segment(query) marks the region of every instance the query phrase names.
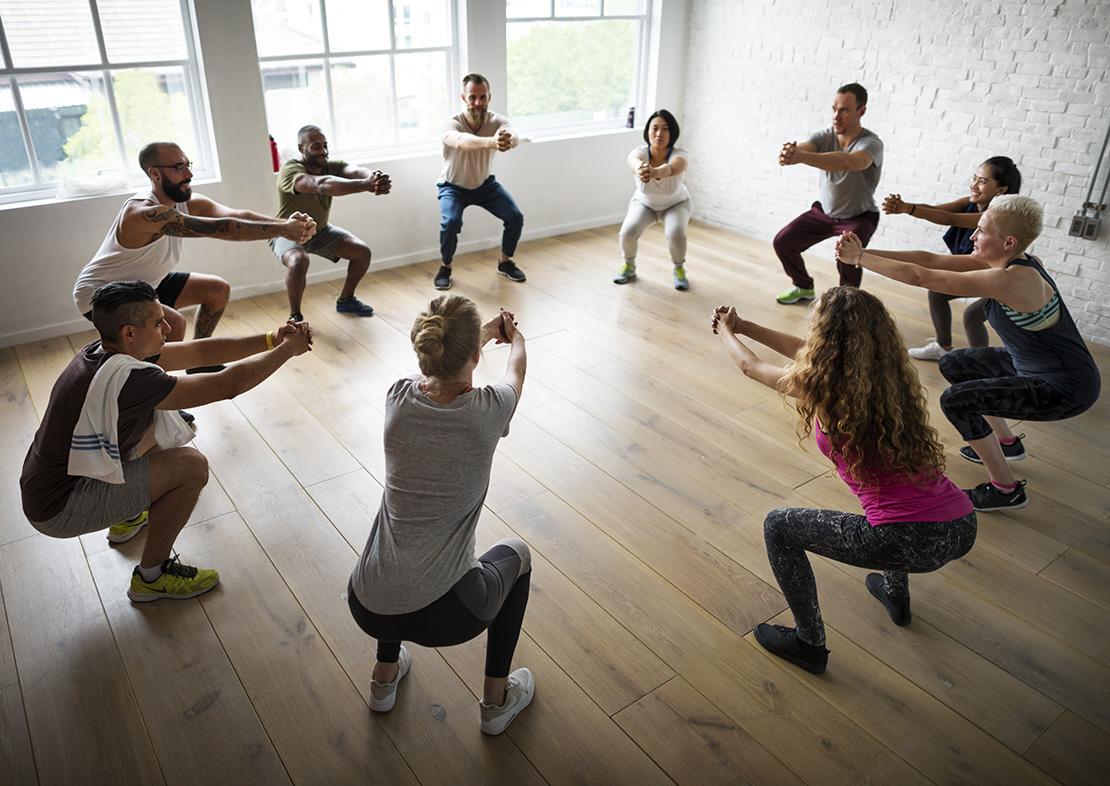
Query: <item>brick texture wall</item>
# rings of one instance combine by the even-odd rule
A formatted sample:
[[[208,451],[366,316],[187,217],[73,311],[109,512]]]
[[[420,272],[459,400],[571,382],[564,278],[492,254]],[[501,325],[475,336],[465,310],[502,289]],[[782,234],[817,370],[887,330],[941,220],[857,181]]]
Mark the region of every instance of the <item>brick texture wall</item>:
[[[885,162],[877,197],[896,191],[909,201],[935,203],[966,194],[970,174],[989,155],[1007,155],[1015,160],[1024,178],[1022,191],[1045,204],[1045,231],[1032,247],[1053,274],[1085,337],[1110,345],[1110,214],[1105,218],[1100,238],[1093,242],[1067,236],[1070,218],[1083,201],[1110,119],[1110,0],[1001,2],[994,0],[702,0],[691,3],[683,140],[693,159],[688,178],[696,217],[770,241],[778,229],[816,200],[817,171],[805,166],[778,167],[779,145],[830,125],[832,96],[839,84],[859,80],[871,94],[864,123],[885,142]],[[905,215],[883,216],[872,246],[942,250],[941,228]],[[832,241],[826,241],[808,254],[819,285],[835,284],[835,270],[822,259],[832,259]]]

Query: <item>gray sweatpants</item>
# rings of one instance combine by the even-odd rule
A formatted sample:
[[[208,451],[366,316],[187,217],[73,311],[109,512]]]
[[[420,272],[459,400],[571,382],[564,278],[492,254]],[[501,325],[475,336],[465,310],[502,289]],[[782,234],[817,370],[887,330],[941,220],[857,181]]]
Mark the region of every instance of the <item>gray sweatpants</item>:
[[[626,216],[619,232],[621,248],[626,263],[634,263],[637,254],[638,240],[644,231],[657,221],[662,221],[664,228],[664,232],[669,244],[669,251],[672,262],[675,266],[684,264],[687,250],[687,228],[692,210],[691,203],[688,199],[662,211],[653,210],[634,200],[630,204]]]

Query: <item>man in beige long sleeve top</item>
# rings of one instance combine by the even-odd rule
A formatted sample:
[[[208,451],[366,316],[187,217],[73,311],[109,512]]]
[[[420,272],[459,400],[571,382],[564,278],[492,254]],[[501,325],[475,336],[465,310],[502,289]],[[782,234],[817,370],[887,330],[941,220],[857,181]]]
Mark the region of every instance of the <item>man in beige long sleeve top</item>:
[[[523,229],[523,215],[509,193],[490,172],[493,156],[496,151],[505,152],[517,146],[519,140],[509,127],[509,119],[488,110],[490,92],[488,80],[480,74],[472,73],[464,76],[461,97],[467,109],[451,119],[444,125],[443,142],[444,165],[437,183],[441,220],[440,241],[442,264],[434,279],[435,288],[445,291],[451,287],[451,266],[462,225],[462,213],[469,205],[478,205],[502,220],[504,226],[497,272],[515,282],[525,282],[525,274],[511,260]]]

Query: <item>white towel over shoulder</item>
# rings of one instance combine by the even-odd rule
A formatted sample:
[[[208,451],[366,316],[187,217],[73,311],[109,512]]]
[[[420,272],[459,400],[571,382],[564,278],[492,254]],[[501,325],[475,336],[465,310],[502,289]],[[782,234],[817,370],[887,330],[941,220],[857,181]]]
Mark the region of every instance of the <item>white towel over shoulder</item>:
[[[118,441],[118,401],[120,393],[132,371],[138,368],[158,367],[125,354],[120,353],[111,355],[100,367],[90,383],[80,415],[72,437],[67,470],[70,475],[88,477],[112,484],[123,484],[124,477]],[[163,449],[184,445],[193,440],[196,435],[176,411],[156,410],[154,415],[155,441]]]

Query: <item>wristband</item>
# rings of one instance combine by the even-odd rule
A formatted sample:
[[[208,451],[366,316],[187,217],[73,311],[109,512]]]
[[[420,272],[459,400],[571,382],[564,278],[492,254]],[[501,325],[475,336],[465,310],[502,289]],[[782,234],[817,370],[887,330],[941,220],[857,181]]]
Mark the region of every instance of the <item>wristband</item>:
[[[917,204],[915,203],[911,205],[909,213],[911,216],[915,215],[915,211],[917,206]]]
[[[270,330],[265,336],[267,350],[272,350],[275,346],[275,339],[274,332]]]

